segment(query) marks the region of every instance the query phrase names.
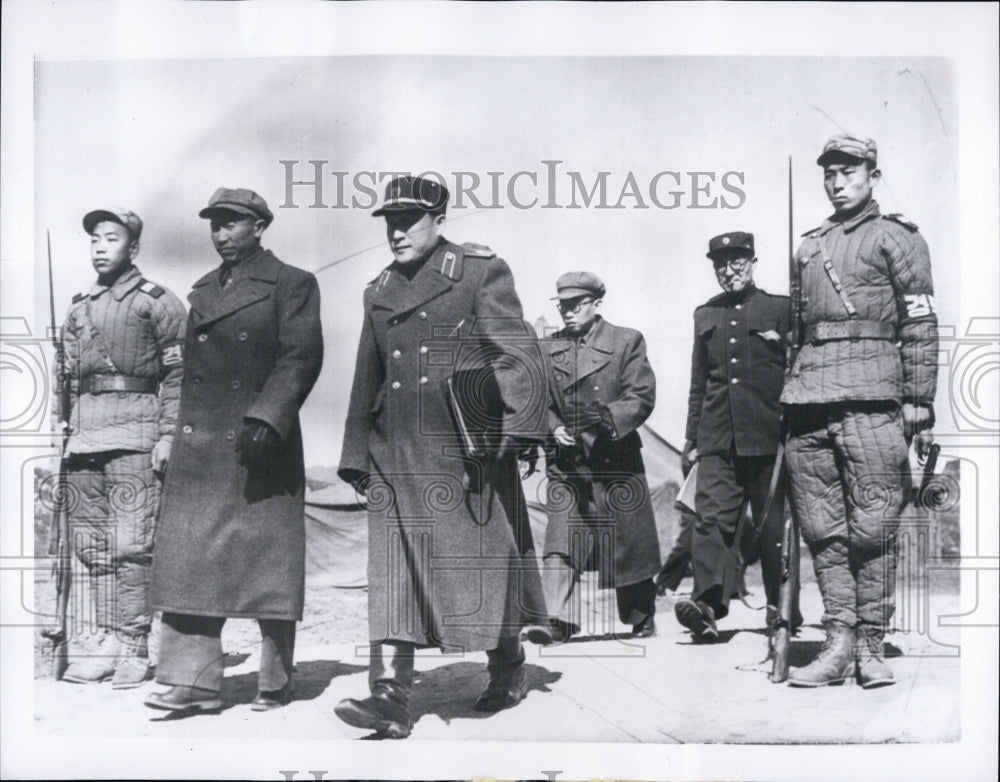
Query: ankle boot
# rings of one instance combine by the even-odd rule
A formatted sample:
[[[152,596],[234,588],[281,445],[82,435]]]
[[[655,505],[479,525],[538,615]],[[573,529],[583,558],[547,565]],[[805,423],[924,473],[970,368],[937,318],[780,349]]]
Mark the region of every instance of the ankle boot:
[[[838,624],[831,624],[826,627],[827,636],[820,652],[810,664],[804,667],[790,669],[789,686],[816,687],[843,683],[853,672],[854,658],[854,629]]]
[[[114,670],[111,686],[115,689],[128,689],[140,686],[148,677],[151,668],[148,653],[147,635],[141,636],[126,636],[123,640],[121,652]]]
[[[527,679],[524,667],[525,656],[518,637],[502,639],[498,647],[487,652],[489,680],[488,684],[475,703],[473,708],[477,711],[494,712],[515,706],[525,698],[527,693]]]
[[[84,652],[78,651],[73,652],[74,659],[61,678],[65,681],[76,683],[97,683],[106,681],[113,676],[120,650],[120,642],[112,630],[104,630],[92,648]]]
[[[380,736],[397,739],[409,737],[413,724],[408,707],[408,698],[403,689],[390,680],[382,680],[373,687],[371,695],[364,699],[345,699],[339,702],[334,710],[338,717],[351,726],[375,731]]]
[[[883,643],[884,637],[881,631],[866,628],[859,632],[856,647],[856,655],[858,678],[863,689],[869,689],[894,684],[894,676],[892,671],[884,661],[883,652]]]

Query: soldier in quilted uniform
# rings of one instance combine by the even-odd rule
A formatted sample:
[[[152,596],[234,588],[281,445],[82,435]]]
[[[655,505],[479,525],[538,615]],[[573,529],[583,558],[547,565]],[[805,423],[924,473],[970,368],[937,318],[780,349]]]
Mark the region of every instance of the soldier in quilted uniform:
[[[186,315],[183,304],[173,293],[145,279],[133,262],[139,251],[142,221],[133,211],[117,207],[90,211],[83,219],[83,228],[90,234],[92,263],[99,276],[89,291],[74,296],[62,331],[73,401],[69,421],[58,422],[69,430],[66,451],[70,521],[76,555],[86,568],[99,632],[96,644],[83,655],[79,651],[62,678],[75,682],[98,682],[111,678],[115,689],[139,686],[149,672],[148,639],[152,617],[148,596],[155,519],[159,503],[162,476],[170,454],[178,410],[182,372],[182,352]]]
[[[908,445],[915,436],[918,458],[924,459],[930,447],[936,379],[937,321],[928,246],[915,225],[900,215],[882,215],[871,191],[880,179],[875,141],[840,134],[828,140],[817,162],[824,170],[824,186],[835,213],[805,237],[796,255],[801,283],[802,347],[781,395],[789,414],[789,437],[786,450],[794,507],[811,553],[824,604],[825,644],[814,662],[790,672],[790,684],[801,687],[837,684],[856,673],[863,688],[893,684],[893,673],[883,660],[883,637],[894,610],[895,535],[909,480]]]

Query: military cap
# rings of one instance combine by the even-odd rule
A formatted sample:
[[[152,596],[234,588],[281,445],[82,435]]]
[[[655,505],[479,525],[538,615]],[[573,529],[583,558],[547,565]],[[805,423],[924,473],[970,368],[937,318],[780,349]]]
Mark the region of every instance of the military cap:
[[[864,137],[857,137],[846,133],[833,136],[828,140],[816,162],[821,166],[825,166],[838,155],[846,156],[860,160],[870,162],[873,167],[877,165],[877,147],[874,140]]]
[[[556,284],[558,295],[551,300],[563,300],[576,298],[589,295],[595,298],[602,298],[606,291],[604,283],[597,275],[584,271],[575,271],[565,273],[559,277]]]
[[[118,206],[93,210],[87,213],[83,218],[83,227],[88,234],[92,234],[94,229],[99,222],[108,221],[118,223],[127,229],[134,240],[139,240],[142,231],[143,223],[139,216],[131,210]]]
[[[272,221],[273,216],[265,200],[254,191],[244,188],[230,188],[220,187],[214,192],[209,200],[209,204],[199,212],[199,217],[209,219],[219,212],[228,212],[246,215],[258,219],[264,219],[266,228]]]
[[[449,196],[448,189],[435,180],[409,175],[393,178],[387,186],[383,205],[372,213],[375,218],[391,212],[417,211],[436,212],[445,212]]]
[[[737,253],[751,257],[755,254],[753,233],[735,231],[716,236],[710,239],[708,251],[705,256],[713,260],[720,255],[733,255]]]

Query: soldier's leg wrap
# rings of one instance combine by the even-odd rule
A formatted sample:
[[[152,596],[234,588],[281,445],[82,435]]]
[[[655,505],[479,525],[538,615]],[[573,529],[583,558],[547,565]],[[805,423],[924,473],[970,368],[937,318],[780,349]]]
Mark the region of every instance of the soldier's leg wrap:
[[[272,692],[281,690],[292,681],[296,624],[295,620],[280,620],[258,619],[262,639],[261,658],[258,677],[258,689],[262,692]]]
[[[904,501],[904,485],[908,468],[907,449],[897,408],[883,404],[873,404],[845,414],[838,443],[843,450],[848,482],[846,493],[849,513],[851,566],[857,583],[857,609],[859,629],[867,633],[873,629],[880,633],[886,630],[893,616],[896,558],[896,534]]]
[[[156,677],[158,683],[176,686],[189,686],[217,692],[221,691],[224,669],[224,655],[220,636],[226,618],[190,615],[164,612],[162,619],[160,649]]]
[[[814,569],[824,604],[823,623],[829,626],[832,622],[853,629],[857,622],[855,581],[849,561],[849,537],[840,460],[834,448],[833,438],[828,428],[827,411],[824,406],[802,406],[792,409],[790,416],[790,435],[786,444],[786,458],[789,469],[791,496],[803,536],[813,558]]]
[[[153,472],[150,454],[137,452],[118,453],[109,463],[106,472],[108,487],[108,503],[116,522],[116,575],[120,630],[125,637],[144,638],[149,634],[152,621],[152,613],[148,596],[152,562],[152,551],[155,519],[160,496],[159,480]]]
[[[738,564],[732,546],[739,515],[743,505],[744,490],[737,479],[734,461],[729,457],[711,454],[701,457],[697,476],[696,503],[698,514],[694,525],[691,548],[694,581],[692,596],[694,600],[706,602],[714,611],[717,619],[727,615],[729,601],[738,581]]]

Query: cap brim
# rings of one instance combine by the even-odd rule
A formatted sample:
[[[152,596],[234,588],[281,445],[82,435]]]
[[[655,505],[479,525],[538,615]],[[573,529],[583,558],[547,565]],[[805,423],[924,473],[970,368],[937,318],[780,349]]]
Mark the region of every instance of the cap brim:
[[[755,251],[753,248],[739,246],[735,247],[726,247],[705,253],[708,259],[713,260],[720,256],[733,255],[747,256],[751,258],[755,256]]]
[[[216,204],[203,208],[199,213],[199,217],[207,219],[218,213],[223,212],[234,214],[238,214],[264,220],[269,223],[268,218],[247,207],[240,205],[220,204]]]
[[[115,213],[107,210],[95,210],[86,214],[83,219],[83,227],[88,234],[92,233],[95,226],[101,222],[106,221],[110,221],[120,225],[128,229],[128,226],[123,222],[122,218]]]
[[[371,216],[375,217],[379,217],[389,213],[394,213],[396,214],[410,212],[419,212],[423,213],[432,211],[430,207],[414,203],[398,203],[396,204],[385,204],[373,212]]]
[[[869,158],[865,155],[858,155],[842,150],[830,150],[820,155],[816,161],[817,165],[825,167],[831,161],[839,158],[859,162],[867,162]]]
[[[549,298],[552,300],[562,300],[578,298],[589,296],[595,298],[599,298],[604,294],[599,294],[593,290],[581,288],[564,288],[558,292],[557,296]]]

